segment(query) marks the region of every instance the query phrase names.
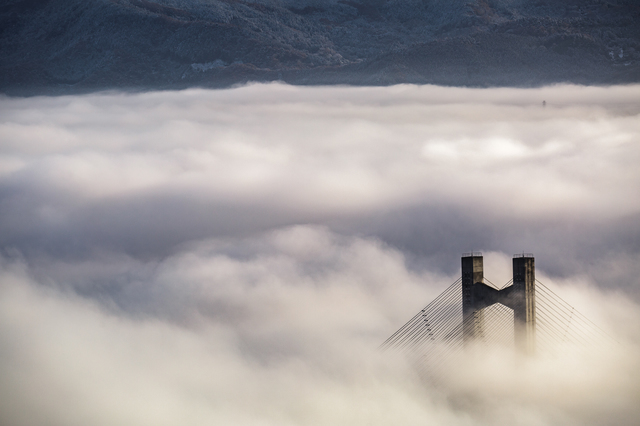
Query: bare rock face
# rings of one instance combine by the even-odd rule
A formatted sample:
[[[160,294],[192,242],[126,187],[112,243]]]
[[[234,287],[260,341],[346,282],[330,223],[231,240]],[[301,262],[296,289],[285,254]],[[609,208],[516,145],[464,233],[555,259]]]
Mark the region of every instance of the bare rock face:
[[[7,0],[0,5],[0,91],[11,94],[61,93],[119,88],[128,89],[180,88],[193,86],[222,87],[244,82],[282,80],[294,84],[327,84],[384,85],[400,83],[427,83],[466,86],[531,86],[559,82],[602,84],[636,82],[640,80],[640,3],[634,0],[204,0]]]

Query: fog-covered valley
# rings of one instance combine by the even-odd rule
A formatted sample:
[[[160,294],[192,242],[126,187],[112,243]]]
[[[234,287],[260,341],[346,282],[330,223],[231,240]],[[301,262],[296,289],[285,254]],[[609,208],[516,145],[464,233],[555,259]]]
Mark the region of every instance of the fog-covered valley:
[[[639,86],[554,86],[537,89],[474,89],[405,85],[386,87],[299,87],[280,84],[260,84],[225,90],[193,90],[138,93],[106,92],[86,95],[0,99],[0,423],[9,425],[142,424],[290,424],[579,425],[634,424],[638,419],[639,266]],[[377,351],[379,344],[460,275],[460,253],[475,250],[484,252],[486,277],[499,284],[509,281],[511,254],[526,251],[536,254],[536,276],[613,337],[594,352],[568,346],[556,354],[524,358],[498,346],[472,352],[438,384],[423,380],[401,354]]]

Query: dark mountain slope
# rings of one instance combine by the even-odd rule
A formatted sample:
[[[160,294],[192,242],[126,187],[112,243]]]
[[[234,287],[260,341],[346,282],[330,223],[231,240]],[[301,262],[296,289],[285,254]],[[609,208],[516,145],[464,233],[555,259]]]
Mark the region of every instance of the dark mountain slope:
[[[529,86],[555,82],[602,84],[640,81],[640,3],[629,0],[557,0],[553,1],[495,0],[296,0],[6,0],[0,7],[0,90],[9,93],[48,93],[120,88],[178,88],[198,85],[220,87],[252,80],[266,81],[280,79],[296,84],[391,84],[404,82],[478,86],[499,85]]]

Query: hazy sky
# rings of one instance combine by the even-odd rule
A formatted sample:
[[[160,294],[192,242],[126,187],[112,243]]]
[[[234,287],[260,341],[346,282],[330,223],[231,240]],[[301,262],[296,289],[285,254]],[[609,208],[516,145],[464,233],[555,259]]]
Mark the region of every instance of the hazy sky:
[[[10,425],[148,425],[200,424],[269,425],[401,424],[468,425],[491,424],[633,424],[640,416],[639,321],[640,281],[640,86],[602,88],[559,86],[537,89],[470,89],[408,86],[365,88],[309,88],[270,84],[231,89],[0,99],[0,423]],[[619,340],[596,354],[566,352],[555,358],[520,359],[498,349],[473,355],[439,387],[423,383],[403,357],[376,352],[377,345],[458,277],[461,252],[485,251],[485,275],[498,284],[509,280],[511,254],[524,251],[536,254],[537,276]]]

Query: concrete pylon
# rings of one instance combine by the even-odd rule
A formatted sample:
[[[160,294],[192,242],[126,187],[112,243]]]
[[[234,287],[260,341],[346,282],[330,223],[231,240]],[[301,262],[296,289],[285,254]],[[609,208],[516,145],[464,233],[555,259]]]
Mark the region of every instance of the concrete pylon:
[[[463,255],[461,260],[462,272],[462,285],[463,339],[466,344],[482,336],[485,327],[483,309],[496,303],[500,303],[514,310],[514,339],[516,347],[524,353],[533,353],[535,349],[535,263],[533,255],[525,254],[513,256],[513,284],[500,291],[483,283],[483,258],[481,253],[470,253]]]
[[[535,350],[536,317],[535,312],[536,307],[535,300],[535,260],[533,255],[524,254],[514,256],[512,261],[513,267],[513,284],[511,287],[512,301],[514,313],[514,330],[516,347],[526,353],[533,353]]]
[[[478,304],[476,300],[477,293],[476,289],[477,285],[483,285],[483,257],[481,253],[470,253],[463,255],[461,260],[462,274],[462,300],[463,322],[463,341],[466,344],[482,334],[483,316],[480,309],[477,308]]]

